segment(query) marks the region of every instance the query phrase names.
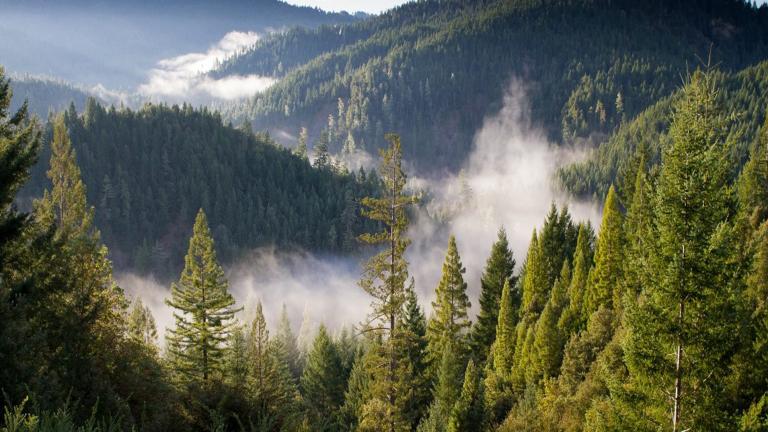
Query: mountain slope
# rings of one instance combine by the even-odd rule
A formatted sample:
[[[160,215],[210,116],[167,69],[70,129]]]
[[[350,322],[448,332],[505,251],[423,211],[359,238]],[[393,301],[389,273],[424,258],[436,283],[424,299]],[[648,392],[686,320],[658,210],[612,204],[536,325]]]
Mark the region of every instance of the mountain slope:
[[[327,13],[318,9],[293,6],[278,0],[226,0],[213,2],[205,0],[169,0],[157,1],[135,0],[117,2],[94,0],[73,0],[58,2],[43,0],[18,1],[14,0],[0,0],[3,17],[0,21],[0,32],[3,36],[3,42],[0,46],[0,58],[8,70],[14,72],[52,75],[71,82],[93,85],[100,83],[109,88],[131,89],[143,81],[148,70],[161,60],[185,54],[203,51],[231,31],[248,31],[265,34],[271,31],[295,26],[314,27],[326,24],[349,23],[358,19],[348,14]]]
[[[740,0],[691,0],[638,2],[627,0],[523,0],[517,1],[432,1],[407,4],[380,17],[340,28],[337,33],[324,29],[280,35],[225,63],[215,74],[265,72],[282,76],[281,82],[245,103],[230,105],[223,110],[227,118],[251,121],[255,128],[294,132],[306,125],[315,138],[326,128],[333,148],[340,149],[350,136],[357,145],[371,151],[382,145],[382,132],[394,130],[402,133],[405,153],[423,169],[434,170],[457,167],[471,148],[473,136],[485,116],[497,112],[510,79],[521,79],[528,85],[533,121],[543,126],[553,141],[570,142],[588,138],[599,140],[611,133],[623,120],[632,117],[674,90],[687,66],[699,63],[711,51],[713,60],[727,71],[737,70],[768,57],[768,7],[758,9]]]
[[[671,119],[672,108],[681,93],[677,91],[672,95],[661,100],[643,112],[636,118],[624,124],[604,143],[595,150],[587,160],[559,169],[558,179],[565,189],[574,195],[603,197],[611,184],[619,183],[624,186],[620,190],[631,190],[638,148],[642,149],[649,164],[653,165],[660,161],[662,151],[669,143],[668,131]],[[748,155],[749,146],[754,142],[759,126],[763,124],[766,114],[766,100],[768,100],[768,60],[757,65],[734,74],[718,74],[719,97],[727,112],[735,113],[731,134],[736,145],[732,150],[732,159],[734,167],[738,168],[745,162]]]
[[[226,262],[257,246],[274,245],[289,249],[293,246],[312,251],[348,251],[356,247],[355,238],[366,227],[359,216],[357,202],[376,191],[377,181],[374,176],[339,174],[332,170],[314,168],[306,161],[275,145],[268,136],[252,134],[223,125],[218,114],[185,106],[148,105],[137,111],[102,107],[91,99],[80,116],[71,107],[65,116],[90,201],[96,208],[96,222],[117,266],[164,275],[179,271],[195,214],[201,206],[207,213],[220,255]],[[31,197],[39,196],[49,183],[45,174],[51,150],[46,146],[22,196],[22,203],[28,205]]]

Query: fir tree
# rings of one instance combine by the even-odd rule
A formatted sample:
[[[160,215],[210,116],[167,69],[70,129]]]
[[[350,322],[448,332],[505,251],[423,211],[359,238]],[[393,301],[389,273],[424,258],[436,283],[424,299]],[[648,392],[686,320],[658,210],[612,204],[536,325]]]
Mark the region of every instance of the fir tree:
[[[306,127],[302,127],[299,134],[297,146],[295,154],[299,157],[304,160],[308,160],[307,143],[308,145],[308,131]]]
[[[155,320],[150,309],[141,302],[140,298],[137,297],[134,301],[128,319],[128,329],[129,335],[147,346],[155,346],[158,337]]]
[[[644,395],[643,404],[632,403],[633,410],[642,410],[637,418],[647,417],[658,424],[665,423],[674,431],[704,428],[710,430],[721,430],[726,417],[717,395],[728,372],[729,357],[736,342],[738,315],[733,304],[734,296],[732,285],[725,279],[728,272],[724,254],[731,235],[725,221],[728,216],[726,182],[728,170],[726,159],[726,122],[717,105],[717,95],[711,73],[695,72],[674,112],[670,133],[674,143],[664,154],[657,192],[655,210],[659,237],[657,252],[659,256],[652,283],[645,287],[636,307],[629,315],[630,339],[625,345],[627,364],[637,391]]]
[[[500,228],[497,240],[493,245],[481,279],[481,291],[479,300],[480,310],[475,324],[472,329],[472,350],[477,359],[477,364],[484,364],[491,345],[496,337],[496,329],[498,324],[499,304],[504,286],[516,287],[516,277],[513,276],[515,263],[512,253],[509,248],[505,230]],[[516,314],[520,303],[520,294],[516,290],[509,295],[514,309],[512,313]]]
[[[331,158],[329,151],[329,135],[327,130],[322,130],[319,138],[314,147],[314,157],[313,166],[320,169],[329,169],[332,163]]]
[[[589,222],[580,224],[579,231],[573,265],[571,280],[567,291],[568,305],[561,315],[558,326],[564,335],[569,335],[574,334],[585,328],[589,317],[584,315],[584,299],[587,287],[589,273],[592,266],[593,258],[594,232]]]
[[[588,317],[602,305],[609,307],[620,309],[622,300],[621,285],[624,248],[623,219],[615,190],[611,185],[606,199],[603,211],[603,216],[594,257],[594,267],[590,273],[588,286],[584,301],[584,316]]]
[[[455,237],[451,236],[449,241],[440,281],[435,291],[437,299],[432,303],[434,314],[429,320],[427,333],[429,342],[428,350],[431,360],[437,364],[443,356],[444,351],[448,345],[452,345],[455,349],[466,351],[465,344],[468,330],[471,324],[468,318],[468,310],[471,305],[466,293],[467,285],[463,278],[465,270],[461,262],[456,243]],[[464,358],[460,353],[458,358]]]
[[[398,376],[398,386],[397,413],[409,430],[414,430],[425,416],[431,398],[426,351],[427,344],[426,333],[427,324],[426,319],[419,305],[412,281],[406,293],[406,300],[396,335],[396,347],[400,356]]]
[[[510,377],[513,361],[515,346],[516,327],[518,316],[516,307],[509,281],[506,281],[502,292],[496,330],[496,338],[491,347],[489,362],[486,373],[485,384],[485,399],[488,409],[488,413],[491,424],[498,424],[508,412],[512,403],[512,394],[510,386]]]
[[[204,212],[200,209],[197,215],[185,262],[185,266],[178,282],[171,286],[171,298],[166,300],[166,304],[175,309],[174,315],[176,327],[170,330],[166,338],[173,369],[188,381],[208,381],[221,371],[224,352],[224,343],[228,337],[233,325],[232,320],[238,309],[234,308],[235,302],[228,290],[228,284],[223,270],[217,261],[214,245]]]
[[[536,332],[534,345],[535,353],[536,379],[554,377],[559,370],[562,357],[562,350],[565,343],[564,336],[557,325],[563,309],[567,304],[567,288],[570,284],[571,276],[570,267],[567,261],[565,261],[560,276],[553,286],[550,297],[536,325]]]
[[[483,398],[484,393],[480,370],[475,365],[474,361],[470,359],[465,372],[462,390],[459,398],[455,404],[450,415],[447,430],[449,432],[480,432],[486,430],[485,423],[484,401]]]
[[[293,333],[285,304],[283,304],[281,311],[280,319],[275,338],[283,346],[286,356],[285,360],[290,370],[292,375],[297,382],[301,375],[302,370],[301,359],[301,354],[298,347],[297,340]]]
[[[341,361],[335,345],[330,338],[324,325],[321,325],[308,356],[306,365],[301,380],[301,387],[307,419],[313,430],[320,431],[334,431],[338,429],[338,412],[344,401],[345,385]]]
[[[371,329],[379,331],[389,336],[381,346],[386,360],[380,370],[375,373],[376,388],[383,388],[390,432],[394,432],[397,421],[396,414],[398,356],[394,343],[397,324],[406,298],[405,283],[408,277],[405,251],[410,241],[405,236],[408,222],[405,209],[416,200],[404,192],[406,177],[402,170],[402,157],[400,140],[397,135],[390,134],[386,136],[390,144],[389,149],[381,151],[381,164],[379,170],[383,188],[383,195],[379,198],[365,197],[361,203],[365,208],[363,215],[372,220],[380,222],[385,227],[384,231],[360,236],[363,242],[374,245],[385,244],[386,249],[369,259],[365,266],[360,285],[373,299],[372,305],[371,322],[364,331]]]

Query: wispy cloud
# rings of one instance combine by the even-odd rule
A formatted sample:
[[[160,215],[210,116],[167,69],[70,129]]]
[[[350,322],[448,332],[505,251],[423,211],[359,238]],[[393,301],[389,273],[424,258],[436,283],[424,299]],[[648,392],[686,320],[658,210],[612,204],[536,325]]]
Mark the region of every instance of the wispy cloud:
[[[228,33],[217,43],[203,53],[190,53],[162,60],[157,63],[157,67],[149,71],[147,82],[139,87],[139,92],[146,96],[173,101],[199,101],[209,99],[231,100],[253,95],[271,86],[276,80],[272,78],[258,75],[235,75],[217,79],[210,77],[207,73],[214,69],[219,63],[256,43],[260,37],[257,33],[233,31]]]

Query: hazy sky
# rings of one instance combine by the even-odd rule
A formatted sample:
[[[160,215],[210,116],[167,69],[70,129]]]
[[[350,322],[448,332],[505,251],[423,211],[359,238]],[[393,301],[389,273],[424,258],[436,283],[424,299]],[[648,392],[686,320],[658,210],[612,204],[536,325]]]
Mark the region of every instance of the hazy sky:
[[[327,11],[340,11],[344,10],[350,12],[362,11],[369,13],[378,13],[398,5],[405,3],[410,0],[284,0],[291,4],[318,7]],[[768,0],[757,0],[757,4],[763,4],[768,2]]]
[[[343,11],[354,12],[361,11],[369,13],[378,13],[396,6],[407,2],[409,0],[286,0],[287,3],[298,5],[317,7],[327,11]]]

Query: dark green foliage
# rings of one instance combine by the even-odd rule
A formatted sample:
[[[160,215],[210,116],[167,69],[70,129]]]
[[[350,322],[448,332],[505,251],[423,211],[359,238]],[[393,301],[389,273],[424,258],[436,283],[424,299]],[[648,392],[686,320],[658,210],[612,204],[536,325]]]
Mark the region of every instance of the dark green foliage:
[[[222,268],[217,261],[214,245],[205,215],[202,208],[198,213],[185,262],[185,266],[178,282],[171,285],[171,298],[166,300],[166,304],[174,309],[175,327],[169,330],[167,336],[169,357],[174,371],[178,374],[183,382],[198,382],[205,383],[211,379],[217,378],[222,371],[225,351],[224,343],[228,338],[232,329],[234,314],[241,309],[234,308],[235,301],[228,291],[228,284]]]
[[[313,430],[320,431],[335,431],[339,429],[338,412],[344,402],[344,394],[346,386],[346,379],[339,354],[335,345],[330,338],[324,326],[321,326],[312,346],[301,380],[301,388],[306,414],[306,420]]]
[[[485,363],[491,345],[496,338],[496,329],[498,325],[500,304],[503,289],[506,285],[512,290],[509,294],[509,300],[513,309],[508,313],[517,314],[520,304],[520,294],[517,290],[517,277],[513,276],[516,262],[509,247],[505,230],[501,228],[498,234],[498,239],[493,245],[481,279],[481,291],[479,301],[480,311],[477,317],[477,321],[473,327],[471,335],[472,350],[475,354],[477,364],[481,365]]]
[[[296,130],[305,125],[315,139],[327,125],[328,114],[336,118],[330,150],[337,152],[350,132],[360,147],[372,153],[385,145],[381,132],[395,129],[403,134],[405,158],[417,161],[419,169],[438,171],[446,167],[457,168],[472,148],[472,140],[483,119],[499,110],[510,77],[536,84],[528,87],[533,121],[544,126],[550,138],[560,143],[592,138],[596,142],[678,87],[681,73],[712,51],[712,60],[728,71],[737,70],[764,59],[768,51],[768,16],[743,1],[666,0],[638,1],[542,0],[520,1],[486,0],[472,2],[453,0],[414,2],[375,18],[339,28],[321,28],[315,31],[296,30],[264,39],[251,50],[229,60],[214,76],[257,73],[282,77],[279,83],[245,103],[236,103],[224,110],[230,119],[253,121],[257,129]]]
[[[342,175],[329,170],[315,170],[305,161],[278,147],[264,134],[249,134],[223,125],[219,115],[187,106],[146,105],[139,110],[104,108],[91,99],[80,117],[70,108],[65,117],[90,201],[96,204],[95,220],[118,268],[129,268],[168,277],[179,272],[191,227],[197,208],[205,208],[222,262],[232,262],[244,251],[255,247],[274,244],[317,251],[346,251],[356,248],[355,235],[376,226],[361,220],[356,202],[378,190],[376,175]],[[23,195],[38,195],[48,182],[44,177],[44,166],[38,166]],[[327,234],[332,231],[338,233],[333,239]]]

